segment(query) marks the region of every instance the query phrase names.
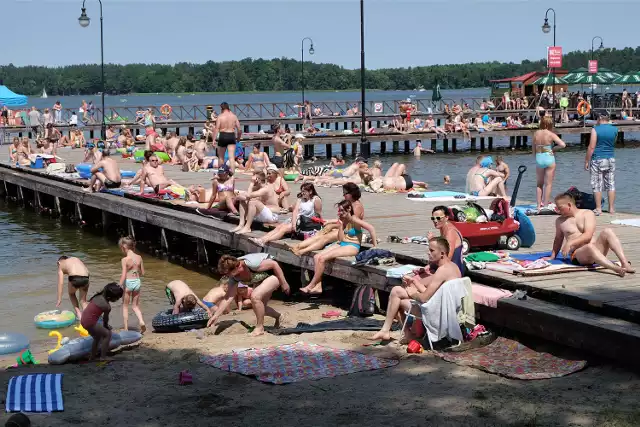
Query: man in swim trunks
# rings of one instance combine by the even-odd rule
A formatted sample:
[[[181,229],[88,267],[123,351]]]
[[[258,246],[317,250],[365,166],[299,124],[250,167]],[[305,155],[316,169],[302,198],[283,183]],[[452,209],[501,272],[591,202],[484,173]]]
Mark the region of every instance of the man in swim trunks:
[[[89,271],[81,260],[75,257],[70,257],[62,255],[57,262],[58,268],[57,301],[55,307],[60,307],[62,299],[64,276],[68,275],[68,292],[70,300],[74,308],[77,318],[80,319],[82,312],[88,304],[86,299],[89,286]],[[79,300],[76,294],[79,290]],[[79,307],[81,303],[82,308]]]
[[[101,160],[94,165],[91,169],[91,178],[89,187],[83,190],[91,192],[102,190],[104,188],[111,189],[120,187],[122,178],[119,167],[116,161],[110,157],[110,152],[108,149],[103,151]]]
[[[492,162],[485,155],[481,155],[476,158],[476,163],[469,171],[467,175],[467,186],[469,193],[474,196],[487,196],[493,194],[499,197],[506,197],[506,191],[504,185],[504,174],[488,168]]]
[[[279,170],[284,170],[284,153],[291,149],[291,144],[282,138],[283,131],[279,125],[276,125],[274,131],[274,135],[272,139],[274,146],[274,155],[272,159],[271,158],[271,163],[275,164]]]
[[[177,314],[181,312],[188,312],[194,310],[197,304],[208,312],[209,316],[213,316],[213,311],[199,299],[185,282],[179,280],[175,280],[167,284],[165,290],[168,300],[173,306],[173,314]]]
[[[593,264],[598,264],[617,273],[620,277],[624,277],[626,273],[635,273],[625,255],[620,241],[611,228],[606,228],[595,238],[596,224],[596,217],[593,211],[586,209],[578,209],[572,196],[564,193],[555,197],[555,202],[560,216],[556,221],[556,232],[551,256],[546,259],[555,259],[560,253],[564,259],[570,259],[573,265],[589,266]],[[620,262],[621,267],[607,259],[607,254],[610,250],[615,253]]]
[[[251,226],[254,221],[265,223],[278,223],[278,213],[281,209],[278,202],[278,197],[273,187],[266,182],[266,176],[264,172],[255,172],[247,193],[238,195],[237,198],[240,202],[239,212],[240,216],[239,225],[231,230],[231,233],[240,234],[245,234],[251,232]]]
[[[419,274],[409,274],[403,277],[401,285],[393,287],[390,293],[385,322],[381,330],[372,336],[370,340],[391,340],[390,332],[395,318],[399,315],[404,323],[405,312],[416,309],[411,303],[412,299],[424,304],[430,299],[444,283],[461,277],[460,268],[449,259],[450,247],[445,237],[436,237],[429,240],[429,266]],[[409,342],[413,338],[409,330],[404,331],[405,341]],[[419,310],[416,314],[420,319]],[[434,270],[433,274],[429,273]]]
[[[173,180],[168,179],[164,174],[163,166],[159,165],[159,160],[157,156],[151,154],[147,164],[143,166],[140,178],[140,189],[141,187],[140,195],[144,194],[144,189],[147,184],[153,188],[156,195],[161,190],[176,184]]]
[[[236,142],[241,140],[242,134],[242,130],[238,118],[234,113],[230,111],[229,104],[225,102],[220,104],[221,112],[216,121],[213,134],[217,136],[217,155],[219,159],[224,159],[225,151],[227,153],[232,173],[235,172],[236,164],[235,160]]]

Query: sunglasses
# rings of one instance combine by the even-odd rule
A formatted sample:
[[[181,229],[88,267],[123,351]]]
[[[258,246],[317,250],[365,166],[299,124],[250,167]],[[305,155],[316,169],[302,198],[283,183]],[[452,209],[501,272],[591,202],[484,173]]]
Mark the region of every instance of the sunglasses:
[[[157,158],[156,160],[149,160],[150,162],[157,163],[158,162]]]
[[[442,217],[436,216],[436,217],[432,216],[431,219],[432,221],[437,222],[441,221],[446,217]]]

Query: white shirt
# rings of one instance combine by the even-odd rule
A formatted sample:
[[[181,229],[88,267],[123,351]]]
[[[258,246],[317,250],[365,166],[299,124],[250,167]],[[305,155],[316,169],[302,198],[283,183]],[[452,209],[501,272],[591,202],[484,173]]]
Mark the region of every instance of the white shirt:
[[[77,115],[73,114],[70,119],[69,122],[70,125],[76,125],[78,124],[78,120]]]

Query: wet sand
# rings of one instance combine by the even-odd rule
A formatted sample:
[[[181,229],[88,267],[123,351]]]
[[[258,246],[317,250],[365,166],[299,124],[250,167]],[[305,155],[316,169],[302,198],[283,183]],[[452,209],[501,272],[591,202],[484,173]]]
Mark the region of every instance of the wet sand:
[[[195,333],[163,334],[147,333],[140,344],[118,351],[109,366],[99,367],[95,363],[29,366],[0,372],[0,384],[5,385],[11,376],[36,372],[63,373],[64,412],[30,416],[34,425],[67,426],[73,424],[102,426],[125,425],[154,427],[172,425],[267,425],[298,426],[303,424],[317,426],[353,425],[454,426],[534,426],[607,426],[638,425],[637,394],[640,389],[640,376],[593,360],[584,371],[558,379],[534,381],[512,380],[446,362],[428,352],[418,355],[407,355],[405,348],[394,343],[380,347],[363,347],[371,333],[342,331],[298,335],[250,337],[245,326],[255,324],[253,312],[246,311],[238,315],[226,315],[216,330],[208,330],[204,339],[198,339]],[[399,365],[391,368],[311,381],[275,386],[237,374],[225,372],[199,362],[200,355],[224,353],[237,349],[278,345],[302,341],[333,347],[349,349],[382,357],[400,359]],[[310,305],[306,303],[287,306],[276,302],[276,308],[287,313],[287,327],[300,321],[320,323],[322,313],[335,307]],[[193,374],[193,385],[178,386],[178,373],[186,368]],[[565,350],[542,343],[538,350],[566,354]],[[3,357],[0,361],[4,366],[9,363],[8,357]],[[46,354],[38,354],[37,359],[46,360]],[[267,319],[267,326],[274,323]]]

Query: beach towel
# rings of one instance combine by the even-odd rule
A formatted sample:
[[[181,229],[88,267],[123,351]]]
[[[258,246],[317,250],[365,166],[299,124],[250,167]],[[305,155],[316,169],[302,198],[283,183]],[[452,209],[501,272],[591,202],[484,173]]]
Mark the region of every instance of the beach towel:
[[[492,343],[487,346],[459,353],[447,352],[436,352],[435,354],[447,361],[463,366],[469,366],[483,371],[500,375],[509,378],[525,380],[535,380],[562,377],[584,369],[588,363],[583,360],[570,360],[559,358],[547,353],[541,353],[531,349],[518,342],[503,337],[499,337]]]
[[[640,218],[633,218],[629,219],[615,220],[611,222],[612,224],[621,225],[626,225],[636,227],[640,227]]]
[[[404,265],[388,269],[386,272],[386,278],[401,278],[406,275],[412,272],[417,269],[421,267],[409,264],[408,265]]]
[[[288,328],[272,329],[268,331],[274,335],[284,335],[308,333],[345,330],[354,331],[378,331],[383,327],[384,321],[370,318],[356,317],[348,317],[343,319],[326,321],[312,324],[301,322],[297,324],[295,328]],[[393,331],[401,329],[399,323],[394,323],[392,327]]]
[[[452,338],[462,342],[463,338],[458,319],[458,313],[463,307],[462,300],[467,294],[465,280],[470,282],[470,278],[461,278],[448,281],[442,284],[432,297],[427,302],[420,305],[422,316],[422,321],[426,329],[428,335],[431,342],[436,342],[446,337]]]
[[[284,384],[302,381],[333,377],[357,372],[380,369],[398,365],[398,361],[374,357],[348,350],[337,349],[301,342],[273,347],[240,350],[227,354],[200,357],[201,362],[226,371],[239,373],[248,376],[254,376],[259,381],[276,384]]]
[[[494,308],[497,308],[498,299],[507,298],[513,295],[509,290],[500,289],[473,283],[472,288],[473,299],[475,303]]]
[[[6,412],[46,412],[63,411],[62,378],[63,374],[31,374],[27,375],[15,376],[9,380],[6,401]]]

